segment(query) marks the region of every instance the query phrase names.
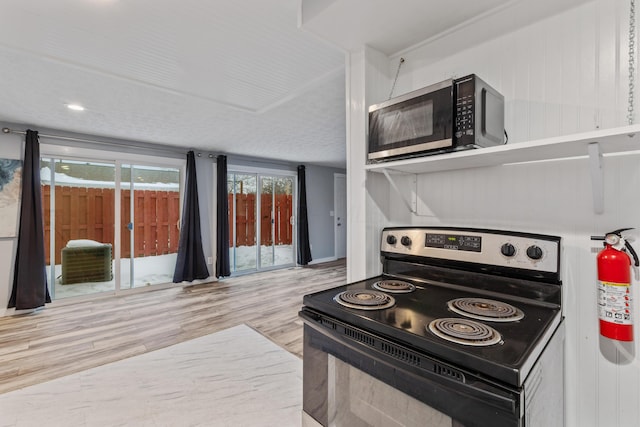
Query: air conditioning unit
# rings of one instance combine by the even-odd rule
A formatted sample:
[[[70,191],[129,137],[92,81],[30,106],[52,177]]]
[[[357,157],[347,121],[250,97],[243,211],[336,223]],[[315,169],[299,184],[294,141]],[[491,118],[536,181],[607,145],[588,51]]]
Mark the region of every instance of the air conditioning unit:
[[[62,273],[61,284],[65,285],[69,284],[89,282],[101,282],[113,280],[112,267],[112,244],[99,244],[88,246],[68,246],[62,249]]]

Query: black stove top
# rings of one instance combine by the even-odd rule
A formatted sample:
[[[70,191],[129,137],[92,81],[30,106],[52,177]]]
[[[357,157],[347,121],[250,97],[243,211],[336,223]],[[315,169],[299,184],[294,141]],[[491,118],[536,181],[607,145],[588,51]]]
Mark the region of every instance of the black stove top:
[[[562,320],[561,305],[561,284],[559,278],[559,238],[534,234],[465,229],[420,227],[385,228],[382,237],[381,250],[384,275],[304,296],[302,312],[335,320],[432,358],[443,361],[475,375],[517,386],[521,386],[539,356]],[[498,311],[512,312],[514,319],[485,320],[481,317],[466,315],[449,302],[461,298],[481,298],[480,309],[498,302],[508,303],[507,308],[498,307]],[[446,327],[465,335],[473,329],[482,330],[481,334],[489,334],[486,345],[446,341],[431,323],[437,319],[447,319]],[[390,280],[392,291],[388,293],[392,303],[371,310],[372,300],[385,292],[379,285],[380,280]],[[339,303],[338,295],[344,293],[368,303],[367,310]],[[404,285],[396,281],[409,282],[412,292],[392,292]],[[363,291],[371,291],[373,295],[362,295]],[[465,319],[471,322],[457,322],[456,319]]]
[[[344,291],[375,290],[373,286],[381,277],[370,279],[304,296],[303,302],[306,307],[365,330],[375,332],[389,340],[401,343],[422,353],[443,359],[460,367],[515,385],[522,383],[545,342],[544,335],[547,330],[552,330],[560,321],[560,307],[550,303],[529,301],[520,298],[486,292],[414,282],[416,290],[410,293],[394,294],[395,306],[380,310],[363,310],[342,306],[333,299],[337,294]],[[484,347],[469,346],[446,341],[428,330],[429,323],[438,318],[465,317],[450,310],[447,303],[455,298],[480,296],[506,302],[521,310],[524,314],[523,319],[513,322],[498,322],[473,320],[490,326],[499,332],[502,338],[500,343]]]

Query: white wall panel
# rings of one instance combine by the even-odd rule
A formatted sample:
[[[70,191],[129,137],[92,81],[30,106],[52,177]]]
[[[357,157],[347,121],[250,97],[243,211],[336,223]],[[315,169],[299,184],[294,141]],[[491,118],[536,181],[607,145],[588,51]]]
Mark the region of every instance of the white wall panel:
[[[559,135],[561,131],[560,125],[561,121],[562,90],[562,80],[563,74],[562,65],[563,49],[557,42],[562,36],[564,24],[561,17],[556,17],[550,19],[545,22],[545,61],[544,68],[545,84],[543,97],[545,101],[544,116],[545,130],[550,134]]]
[[[578,71],[576,75],[576,80],[578,84],[578,93],[577,104],[579,109],[578,122],[578,132],[592,130],[596,128],[597,124],[595,104],[596,106],[598,89],[596,85],[597,73],[596,59],[598,47],[598,41],[594,30],[598,28],[597,11],[595,4],[591,3],[582,8],[577,9],[578,16],[577,27],[579,35],[578,42],[575,47],[578,52]]]
[[[429,217],[413,216],[412,225],[438,224],[495,228],[546,233],[561,236],[564,240],[562,260],[567,332],[567,388],[567,426],[628,426],[640,415],[637,410],[640,395],[637,384],[639,373],[637,360],[631,365],[618,365],[607,361],[601,353],[610,351],[611,343],[599,344],[596,303],[596,262],[592,247],[598,248],[600,243],[590,241],[590,236],[626,226],[640,228],[638,205],[633,198],[640,185],[639,154],[604,158],[606,212],[601,216],[592,213],[592,197],[587,159],[581,159],[481,168],[421,175],[418,179],[418,197],[434,215]],[[392,195],[390,200],[395,201],[398,196]],[[621,401],[629,405],[623,409]]]
[[[578,102],[580,90],[577,78],[578,73],[581,68],[579,64],[579,53],[577,47],[580,41],[581,34],[577,30],[579,27],[579,17],[577,13],[567,14],[559,24],[557,45],[561,52],[561,61],[558,65],[561,78],[560,103],[560,134],[564,135],[573,133],[577,131],[579,127],[579,111]]]
[[[368,177],[363,168],[367,155],[367,130],[366,121],[368,105],[383,101],[390,88],[389,63],[387,56],[370,48],[347,54],[346,80],[347,94],[347,193],[348,207],[347,266],[347,281],[361,280],[379,272],[380,266],[378,261],[380,230],[389,220],[379,206],[388,206],[388,186],[377,177]]]
[[[363,117],[365,90],[365,58],[364,51],[349,53],[346,58],[346,112],[347,150],[347,198],[348,202],[347,221],[348,234],[347,239],[347,281],[357,280],[366,275],[366,254],[362,253],[355,242],[366,241],[366,199],[365,192],[366,174],[360,165],[364,160],[365,153],[362,144],[365,139],[365,126],[363,122]]]
[[[375,194],[373,198],[384,212],[384,202],[388,202],[388,224],[472,226],[527,231],[560,235],[563,239],[564,312],[567,329],[566,348],[566,424],[571,427],[596,426],[637,426],[640,419],[640,360],[637,342],[640,337],[640,324],[636,328],[636,341],[631,345],[632,359],[628,361],[612,341],[600,338],[597,319],[595,252],[602,244],[590,241],[590,236],[625,227],[636,227],[635,235],[640,237],[640,153],[604,158],[605,213],[594,214],[588,159],[575,159],[482,168],[418,175],[417,182],[419,215],[409,214],[400,196],[392,191],[388,196]],[[504,94],[506,103],[505,120],[511,143],[626,125],[627,91],[628,0],[595,0],[590,3],[537,23],[529,24],[523,16],[523,25],[518,30],[467,50],[445,56],[447,37],[402,53],[405,60],[395,94],[405,93],[450,77],[476,73]],[[637,281],[633,284],[635,314],[640,308],[640,289]],[[394,73],[398,58],[391,58],[390,63]],[[384,221],[384,214],[374,220]]]
[[[444,59],[438,52],[442,51],[427,44],[402,55],[406,60],[399,77],[396,94],[405,93],[447,78],[476,73],[504,94],[507,103],[506,126],[511,143],[623,125],[626,111],[626,45],[627,13],[626,2],[620,0],[610,1],[598,0],[533,25],[524,26],[515,32],[460,52],[455,52]],[[392,63],[396,64],[397,58],[392,58]],[[439,54],[430,57],[434,51]]]
[[[509,142],[515,142],[529,139],[529,128],[531,104],[528,100],[530,99],[530,87],[529,83],[530,69],[528,62],[531,54],[529,45],[531,36],[525,31],[519,31],[510,39],[512,43],[515,43],[514,49],[517,54],[512,58],[510,58],[506,61],[513,61],[515,69],[513,81],[513,98],[505,98],[505,107],[506,111],[512,111],[512,121],[505,123],[505,129],[509,135]]]
[[[388,184],[384,177],[377,176],[373,177],[363,173],[365,180],[366,237],[364,249],[366,253],[366,259],[365,274],[360,279],[380,274],[381,270],[379,259],[381,229],[389,222],[388,211],[389,199]],[[370,48],[365,48],[364,55],[365,65],[364,69],[365,79],[365,87],[363,111],[357,113],[365,126],[361,135],[360,148],[362,162],[357,165],[361,167],[366,158],[368,129],[366,128],[368,112],[368,105],[379,103],[387,99],[392,83],[391,72],[388,57],[382,53]],[[362,251],[361,241],[355,243],[356,251]]]
[[[528,53],[524,63],[528,65],[528,81],[522,83],[529,85],[529,98],[525,100],[529,102],[529,129],[524,138],[534,140],[545,137],[545,122],[547,103],[545,97],[546,93],[545,89],[546,85],[546,40],[548,25],[546,22],[542,24],[540,29],[529,27],[526,29],[528,42],[525,46]]]
[[[619,52],[617,48],[619,34],[617,30],[619,24],[617,10],[609,4],[606,8],[601,2],[597,7],[598,22],[596,23],[597,27],[598,46],[597,53],[598,78],[597,81],[597,105],[603,106],[599,113],[600,128],[606,128],[615,126],[616,120],[615,107],[617,103],[617,96],[616,85],[620,82],[619,77],[620,73],[619,64],[617,57]]]

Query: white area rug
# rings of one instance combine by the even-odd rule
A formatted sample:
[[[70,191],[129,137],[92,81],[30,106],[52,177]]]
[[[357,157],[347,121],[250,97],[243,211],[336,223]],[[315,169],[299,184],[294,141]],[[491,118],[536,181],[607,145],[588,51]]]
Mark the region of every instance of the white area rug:
[[[301,422],[302,394],[302,361],[245,325],[241,325],[217,333],[33,386],[0,395],[0,426],[173,426],[299,426]]]

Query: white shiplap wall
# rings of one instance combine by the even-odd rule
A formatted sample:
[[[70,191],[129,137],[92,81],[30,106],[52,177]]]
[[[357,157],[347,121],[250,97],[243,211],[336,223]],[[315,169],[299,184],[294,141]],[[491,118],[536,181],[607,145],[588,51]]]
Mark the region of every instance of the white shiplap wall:
[[[438,224],[512,229],[561,235],[564,243],[563,262],[564,304],[567,330],[566,349],[566,425],[574,427],[594,426],[623,427],[640,425],[640,361],[638,345],[640,325],[636,328],[636,340],[630,349],[632,356],[626,360],[611,341],[599,339],[597,324],[595,255],[591,250],[599,245],[590,241],[589,236],[624,227],[635,227],[640,237],[640,153],[604,158],[605,214],[598,215],[593,212],[588,160],[580,159],[513,165],[418,175],[419,215],[410,215],[400,197],[392,191],[380,195],[368,190],[384,215],[375,216],[376,224],[366,224],[369,231],[387,225],[407,224],[422,225]],[[395,71],[400,54],[405,59],[395,94],[401,94],[450,77],[476,73],[506,96],[506,128],[512,143],[554,136],[622,126],[626,124],[628,37],[628,2],[624,0],[596,0],[580,7],[531,25],[523,15],[521,29],[462,52],[445,55],[447,38],[403,52],[389,61],[389,69]],[[634,283],[635,312],[640,314],[640,291],[638,283]],[[376,192],[380,193],[378,174],[369,173],[367,180],[376,182]]]

